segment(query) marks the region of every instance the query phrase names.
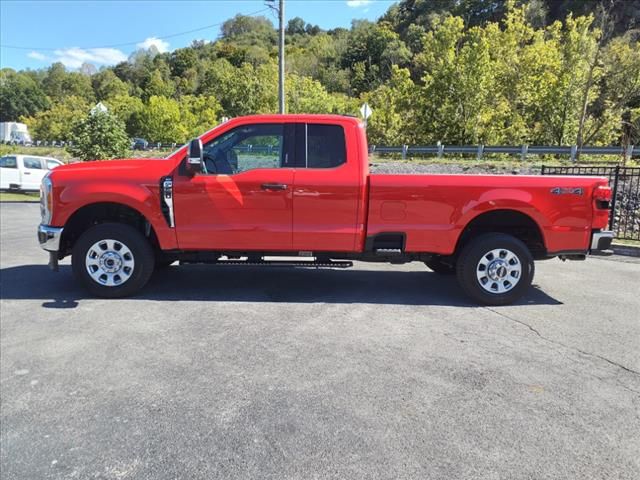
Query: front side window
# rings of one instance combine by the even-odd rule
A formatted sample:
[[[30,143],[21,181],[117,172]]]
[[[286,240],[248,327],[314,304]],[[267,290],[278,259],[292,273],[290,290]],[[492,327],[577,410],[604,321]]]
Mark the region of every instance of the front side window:
[[[281,168],[284,164],[284,124],[256,124],[238,127],[212,140],[203,147],[203,153],[205,173],[212,174],[235,174],[255,169],[274,168]]]
[[[16,157],[10,156],[7,156],[0,158],[0,167],[3,168],[17,168],[17,161]]]
[[[24,157],[23,162],[25,168],[28,169],[43,169],[41,160],[37,158],[28,157]]]
[[[307,168],[334,168],[346,163],[346,151],[344,129],[339,125],[307,124],[307,160],[306,164]]]

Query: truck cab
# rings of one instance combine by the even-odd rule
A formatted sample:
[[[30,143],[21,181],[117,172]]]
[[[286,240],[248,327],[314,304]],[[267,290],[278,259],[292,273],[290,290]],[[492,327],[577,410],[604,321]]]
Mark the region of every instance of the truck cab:
[[[259,265],[273,265],[272,257],[284,256],[310,259],[306,266],[345,267],[355,260],[398,263],[420,261],[439,274],[456,274],[465,292],[480,303],[507,304],[522,296],[532,282],[535,260],[550,258],[583,259],[590,251],[608,248],[613,235],[606,230],[611,192],[605,178],[591,177],[424,175],[370,175],[364,126],[355,118],[331,115],[264,115],[235,118],[200,136],[165,159],[90,162],[62,167],[44,178],[42,192],[43,221],[38,234],[54,268],[59,260],[70,254],[75,275],[93,294],[110,297],[133,294],[145,284],[155,268],[172,262]],[[299,266],[299,260],[283,263]]]

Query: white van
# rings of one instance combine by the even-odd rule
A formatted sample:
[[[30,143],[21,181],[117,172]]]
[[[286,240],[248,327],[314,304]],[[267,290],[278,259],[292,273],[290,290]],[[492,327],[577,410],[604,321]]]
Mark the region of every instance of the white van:
[[[54,158],[24,155],[8,155],[0,158],[0,190],[38,191],[43,178],[48,171],[64,163]]]

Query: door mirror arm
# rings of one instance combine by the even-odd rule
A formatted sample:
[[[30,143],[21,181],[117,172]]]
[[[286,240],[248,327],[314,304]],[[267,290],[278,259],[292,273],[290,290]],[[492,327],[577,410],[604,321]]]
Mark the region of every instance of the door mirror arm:
[[[188,148],[186,160],[186,169],[188,173],[192,176],[203,172],[203,149],[202,142],[199,138],[195,138],[189,143]]]

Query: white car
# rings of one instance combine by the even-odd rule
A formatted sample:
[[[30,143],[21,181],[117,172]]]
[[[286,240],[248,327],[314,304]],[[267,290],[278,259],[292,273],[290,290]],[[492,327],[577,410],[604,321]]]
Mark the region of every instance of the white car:
[[[0,158],[0,190],[38,191],[43,178],[48,171],[63,164],[64,163],[54,158],[24,155],[8,155]]]

